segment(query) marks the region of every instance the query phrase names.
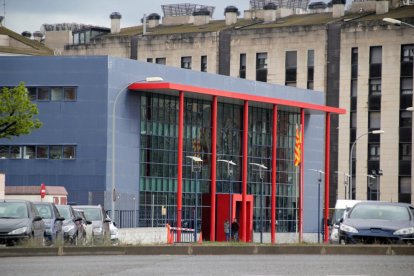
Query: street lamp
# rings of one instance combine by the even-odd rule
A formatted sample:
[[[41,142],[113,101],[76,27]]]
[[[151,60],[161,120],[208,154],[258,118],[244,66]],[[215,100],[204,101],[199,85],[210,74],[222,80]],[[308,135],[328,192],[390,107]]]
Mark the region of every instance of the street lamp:
[[[320,243],[320,228],[321,224],[320,213],[320,188],[322,180],[322,174],[325,174],[325,172],[321,170],[310,169],[308,170],[318,172],[318,243]]]
[[[382,20],[385,22],[398,26],[405,25],[403,26],[407,26],[411,28],[414,28],[414,25],[395,19],[391,18],[383,18]]]
[[[262,164],[254,163],[250,163],[250,165],[255,166],[259,168],[259,176],[261,180],[261,190],[260,209],[260,218],[261,216],[260,225],[260,243],[263,243],[263,210],[264,206],[263,197],[264,185],[263,181],[264,177],[264,173],[263,170],[267,170],[267,167]]]
[[[335,171],[335,174],[336,172],[339,176],[339,174],[343,174],[344,178],[344,199],[346,199],[347,195],[347,187],[349,180],[350,175],[347,173],[340,171]]]
[[[349,163],[349,199],[353,200],[352,199],[352,191],[353,187],[352,180],[352,157],[353,149],[355,145],[360,138],[369,134],[381,134],[385,132],[382,130],[374,130],[363,134],[356,138],[356,139],[353,143],[350,150]]]
[[[127,85],[123,87],[118,91],[113,104],[112,115],[112,192],[111,190],[112,198],[111,213],[112,219],[115,223],[115,209],[116,193],[115,172],[115,138],[116,122],[115,118],[117,102],[122,92],[126,92],[130,84]],[[164,80],[160,77],[148,77],[143,81],[150,82],[159,82]]]
[[[231,197],[232,187],[231,178],[233,174],[233,168],[230,166],[235,166],[236,164],[231,160],[227,160],[219,159],[221,160],[217,160],[217,162],[222,162],[227,163],[227,175],[229,179],[229,219],[229,223],[230,225],[229,230],[229,234],[230,238],[232,234],[231,231],[231,226],[232,222],[231,218],[232,214],[232,202]]]
[[[194,242],[197,242],[197,218],[198,200],[198,189],[197,176],[199,171],[200,173],[201,169],[201,164],[202,160],[200,157],[194,156],[185,156],[190,159],[191,159],[191,171],[195,173],[195,202],[194,221]]]

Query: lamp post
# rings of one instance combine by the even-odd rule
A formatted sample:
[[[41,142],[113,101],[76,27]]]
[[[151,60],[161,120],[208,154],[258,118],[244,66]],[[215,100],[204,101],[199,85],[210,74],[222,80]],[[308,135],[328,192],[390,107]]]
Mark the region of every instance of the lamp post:
[[[126,92],[130,84],[128,84],[120,89],[117,93],[113,104],[112,115],[112,180],[111,182],[112,186],[111,193],[112,197],[111,212],[112,219],[115,223],[115,216],[116,218],[115,211],[116,192],[115,173],[115,142],[116,122],[115,118],[116,112],[116,108],[118,100],[122,92]],[[164,80],[160,77],[149,77],[145,78],[146,83],[147,82],[159,82]]]
[[[340,171],[335,171],[335,174],[336,172],[339,176],[339,174],[343,174],[344,178],[344,199],[348,198],[347,197],[347,186],[349,182],[349,177],[351,176],[347,173]]]
[[[385,132],[382,130],[374,130],[365,133],[357,137],[353,143],[350,150],[349,161],[349,199],[352,200],[352,191],[353,187],[352,172],[352,157],[353,149],[357,142],[360,138],[369,134],[381,134]]]
[[[383,18],[382,20],[385,22],[398,26],[404,25],[405,26],[412,28],[414,28],[414,25],[395,19],[391,18]]]
[[[320,243],[320,228],[321,224],[320,213],[320,188],[322,180],[322,174],[325,174],[325,172],[321,170],[309,169],[310,171],[314,171],[318,173],[318,243]]]
[[[233,174],[233,168],[230,166],[235,166],[236,164],[231,160],[227,160],[219,159],[221,160],[217,160],[217,162],[222,162],[227,163],[227,175],[229,179],[229,194],[228,192],[229,198],[229,223],[230,225],[229,230],[229,234],[230,238],[232,234],[231,232],[231,228],[232,220],[231,221],[232,213],[232,199],[231,201],[232,185],[231,178]]]
[[[264,171],[262,170],[267,170],[267,167],[262,164],[254,163],[250,163],[250,165],[255,166],[259,168],[259,176],[261,180],[261,186],[260,213],[261,220],[260,221],[260,243],[263,243],[263,210],[264,206],[263,197],[264,185],[263,181],[264,177]]]
[[[196,156],[185,156],[190,159],[191,159],[191,171],[195,173],[195,202],[194,221],[194,242],[197,242],[197,218],[198,200],[198,185],[197,180],[198,172],[202,171],[201,170],[201,164],[202,160],[200,157]]]

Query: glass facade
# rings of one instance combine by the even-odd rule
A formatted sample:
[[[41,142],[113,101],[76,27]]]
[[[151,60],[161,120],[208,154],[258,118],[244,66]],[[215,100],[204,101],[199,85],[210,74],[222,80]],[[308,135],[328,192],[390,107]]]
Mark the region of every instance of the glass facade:
[[[177,191],[178,127],[178,114],[179,110],[178,97],[161,94],[145,94],[141,95],[141,141],[139,227],[151,226],[176,225],[177,204],[176,195]],[[197,184],[197,224],[199,230],[204,223],[211,223],[203,218],[203,212],[210,209],[209,202],[211,187],[211,134],[212,130],[211,113],[211,102],[207,100],[185,98],[184,119],[182,221],[182,227],[194,228],[194,212]],[[253,217],[253,231],[260,231],[261,210],[260,201],[263,192],[264,232],[270,232],[271,210],[271,179],[272,109],[249,107],[248,163],[262,163],[270,169],[265,172],[263,180],[264,189],[261,190],[262,182],[255,168],[248,167],[247,193],[254,196]],[[297,196],[295,168],[293,164],[294,133],[296,124],[300,121],[300,114],[284,111],[278,111],[277,170],[277,232],[294,232],[296,228],[296,202]],[[228,194],[231,187],[231,193],[242,194],[242,145],[243,123],[243,106],[219,102],[217,113],[217,159],[231,160],[236,163],[230,180],[225,163],[217,162],[216,173],[216,193]],[[203,160],[200,172],[192,172],[191,161],[187,156],[197,156]]]

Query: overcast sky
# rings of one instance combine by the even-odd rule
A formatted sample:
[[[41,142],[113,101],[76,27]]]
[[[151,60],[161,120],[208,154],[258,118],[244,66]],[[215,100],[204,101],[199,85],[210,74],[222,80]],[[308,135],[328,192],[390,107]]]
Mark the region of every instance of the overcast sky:
[[[249,0],[144,0],[0,0],[0,15],[5,15],[5,21],[3,25],[14,32],[19,33],[26,31],[32,32],[40,30],[42,24],[69,23],[77,23],[88,24],[105,27],[110,27],[110,22],[109,15],[113,12],[118,12],[122,14],[121,24],[121,28],[132,26],[141,25],[140,21],[144,14],[157,13],[163,16],[161,5],[170,4],[187,3],[207,5],[216,7],[213,15],[213,19],[220,19],[224,18],[224,11],[225,7],[232,5],[236,6],[243,16],[243,11],[249,9]]]

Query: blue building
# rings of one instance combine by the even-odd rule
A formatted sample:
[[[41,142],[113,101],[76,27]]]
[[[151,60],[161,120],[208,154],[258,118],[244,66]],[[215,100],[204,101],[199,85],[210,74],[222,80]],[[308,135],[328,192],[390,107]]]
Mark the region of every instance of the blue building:
[[[0,140],[0,170],[6,174],[6,185],[39,185],[64,186],[68,192],[68,201],[77,204],[103,204],[121,227],[148,227],[168,224],[176,226],[196,228],[203,231],[203,237],[210,240],[223,240],[222,226],[225,220],[237,218],[241,225],[240,235],[243,241],[254,241],[259,231],[274,243],[276,233],[294,233],[316,235],[320,227],[317,217],[327,213],[328,200],[323,190],[329,188],[329,176],[325,175],[322,191],[318,197],[318,176],[312,169],[329,170],[329,142],[330,115],[345,113],[342,109],[324,106],[324,93],[234,78],[105,56],[87,57],[0,57],[0,86],[12,87],[24,82],[32,99],[38,106],[43,127],[29,135]],[[303,140],[300,167],[294,167],[294,154],[296,127],[302,134]],[[260,174],[255,164],[262,164],[266,169]],[[223,160],[235,163],[230,169]]]

